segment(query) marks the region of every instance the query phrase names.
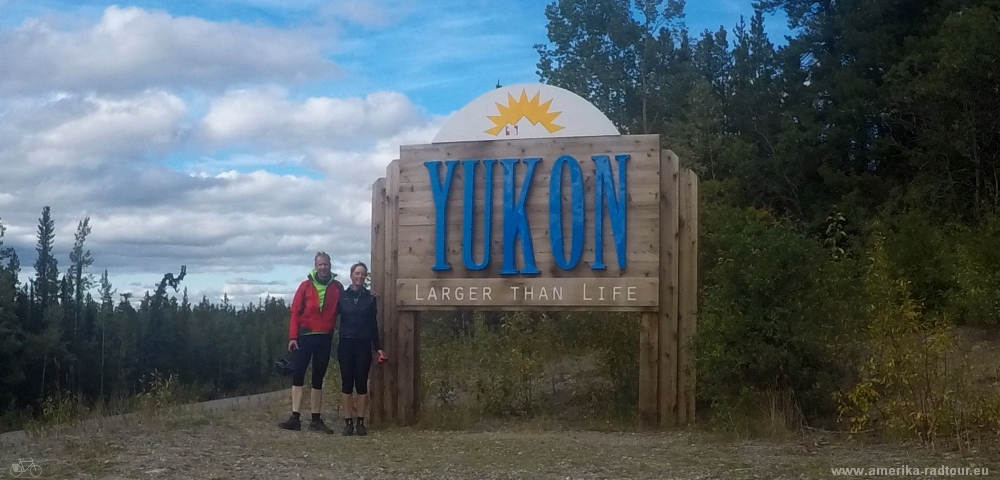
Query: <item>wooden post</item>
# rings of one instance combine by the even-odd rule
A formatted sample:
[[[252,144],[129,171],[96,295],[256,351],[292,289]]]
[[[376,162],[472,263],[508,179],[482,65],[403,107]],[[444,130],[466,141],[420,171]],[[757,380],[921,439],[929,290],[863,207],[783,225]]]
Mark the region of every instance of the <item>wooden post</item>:
[[[399,364],[397,382],[398,389],[397,406],[397,423],[401,425],[412,425],[415,419],[414,404],[415,387],[414,382],[415,348],[414,336],[415,330],[415,311],[400,311],[398,315],[397,344],[398,366]]]
[[[386,185],[385,252],[385,267],[386,277],[385,281],[384,322],[384,348],[389,358],[383,365],[384,385],[383,404],[386,422],[400,424],[396,406],[398,393],[397,372],[403,359],[398,349],[398,309],[396,303],[396,283],[398,268],[398,210],[399,188],[399,160],[393,160],[387,167]]]
[[[659,420],[657,412],[658,408],[657,394],[658,390],[659,327],[659,317],[656,312],[643,313],[641,319],[639,353],[639,373],[638,426],[640,430],[650,430],[658,428]]]
[[[372,290],[376,295],[377,321],[379,328],[379,338],[384,339],[384,326],[386,281],[384,256],[385,252],[385,232],[384,225],[386,205],[385,186],[385,178],[380,178],[373,184],[372,201],[371,256],[371,266]],[[384,418],[382,398],[385,390],[383,383],[383,368],[376,363],[371,372],[369,380],[369,411],[368,415],[372,424],[379,424]]]
[[[681,174],[679,204],[680,211],[679,220],[679,294],[678,298],[679,340],[677,377],[678,381],[678,423],[682,425],[695,423],[695,372],[694,357],[689,345],[696,329],[697,296],[698,284],[698,253],[697,244],[698,240],[697,175],[689,169],[684,169]]]
[[[413,399],[412,403],[413,415],[412,423],[416,423],[420,416],[421,400],[421,363],[420,358],[421,316],[420,312],[413,312],[413,324],[414,328],[413,335]]]
[[[678,330],[677,317],[678,295],[678,247],[677,240],[678,230],[679,162],[677,157],[672,151],[666,150],[661,153],[659,215],[659,253],[660,257],[659,272],[659,329],[658,406],[659,424],[662,429],[677,425],[677,362]]]

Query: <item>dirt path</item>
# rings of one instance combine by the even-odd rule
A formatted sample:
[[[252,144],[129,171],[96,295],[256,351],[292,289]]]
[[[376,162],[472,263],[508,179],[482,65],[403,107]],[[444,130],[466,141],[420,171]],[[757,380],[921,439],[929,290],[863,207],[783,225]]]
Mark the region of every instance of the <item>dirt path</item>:
[[[993,445],[989,450],[971,454],[937,453],[913,445],[861,445],[821,436],[784,441],[728,441],[706,433],[679,431],[660,433],[615,433],[584,431],[541,431],[514,424],[492,431],[431,431],[406,428],[376,429],[367,438],[278,430],[275,424],[288,412],[284,401],[272,401],[237,410],[192,410],[99,425],[94,424],[71,431],[53,432],[0,446],[0,478],[11,478],[11,464],[29,458],[42,468],[39,478],[160,479],[328,478],[333,479],[618,479],[731,479],[832,478],[831,467],[989,467],[991,478],[1000,478],[1000,454]],[[945,478],[912,475],[905,478]],[[852,478],[885,478],[873,476],[856,476]]]

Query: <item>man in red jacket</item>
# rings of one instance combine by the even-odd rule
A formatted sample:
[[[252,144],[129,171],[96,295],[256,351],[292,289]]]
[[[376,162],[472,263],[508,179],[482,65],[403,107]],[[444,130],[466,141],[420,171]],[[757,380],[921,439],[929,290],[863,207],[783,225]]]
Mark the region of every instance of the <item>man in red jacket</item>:
[[[336,322],[337,306],[343,287],[341,283],[333,279],[330,256],[324,252],[318,252],[314,259],[314,269],[299,286],[293,298],[291,309],[288,350],[294,353],[291,360],[293,371],[291,392],[292,396],[292,415],[286,420],[278,424],[281,429],[301,430],[300,411],[302,400],[305,372],[311,360],[312,363],[312,387],[310,401],[312,416],[307,429],[327,433],[334,433],[325,424],[320,416],[322,403],[322,388],[325,375],[331,355],[332,337]]]

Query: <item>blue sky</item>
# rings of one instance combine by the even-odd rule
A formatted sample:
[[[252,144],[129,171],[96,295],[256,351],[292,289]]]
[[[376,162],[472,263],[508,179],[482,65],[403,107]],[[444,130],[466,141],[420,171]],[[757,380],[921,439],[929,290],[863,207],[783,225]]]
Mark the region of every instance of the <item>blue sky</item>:
[[[225,293],[236,303],[253,302],[262,295],[287,296],[307,270],[316,250],[329,251],[342,278],[351,263],[368,259],[371,184],[398,153],[399,144],[428,143],[447,116],[496,85],[537,82],[535,44],[546,42],[545,1],[380,0],[298,1],[261,0],[147,1],[114,4],[96,1],[0,0],[0,221],[6,228],[5,245],[15,247],[22,259],[22,281],[33,273],[35,230],[42,206],[51,205],[57,228],[56,248],[61,270],[66,271],[76,223],[89,215],[93,230],[87,244],[96,259],[90,273],[98,274],[107,268],[118,291],[141,295],[166,273],[187,264],[186,285],[195,299],[205,295],[217,302]],[[732,26],[753,13],[750,0],[705,0],[687,5],[685,22],[692,33]],[[772,18],[767,27],[775,44],[787,30],[782,21]]]

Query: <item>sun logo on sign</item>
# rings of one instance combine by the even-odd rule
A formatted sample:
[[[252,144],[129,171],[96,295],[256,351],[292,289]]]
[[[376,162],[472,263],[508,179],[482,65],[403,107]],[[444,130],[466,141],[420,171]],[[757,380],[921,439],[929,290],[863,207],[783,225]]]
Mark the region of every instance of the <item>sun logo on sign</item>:
[[[538,92],[529,100],[523,89],[518,100],[508,93],[507,105],[496,103],[499,115],[487,116],[495,126],[484,131],[485,133],[496,136],[508,125],[516,125],[521,118],[525,118],[534,125],[541,124],[550,134],[565,128],[552,122],[562,113],[548,111],[552,99],[540,104]]]

